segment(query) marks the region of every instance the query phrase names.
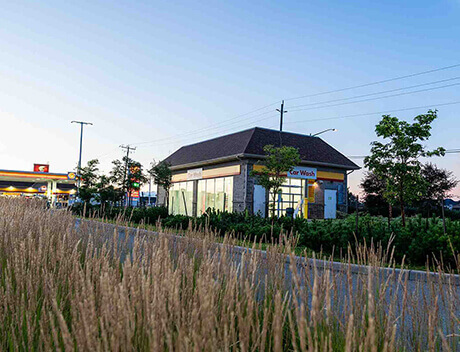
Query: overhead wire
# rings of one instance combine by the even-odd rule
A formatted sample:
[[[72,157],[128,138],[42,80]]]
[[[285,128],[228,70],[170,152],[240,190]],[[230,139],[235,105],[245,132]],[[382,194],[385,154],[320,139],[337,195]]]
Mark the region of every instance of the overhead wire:
[[[429,88],[408,92],[389,95],[381,97],[365,99],[349,102],[335,104],[331,104],[323,106],[319,106],[302,109],[289,110],[289,112],[294,112],[301,111],[318,109],[337,106],[364,102],[368,101],[377,100],[394,97],[405,95],[418,93],[422,92],[435,90],[460,85],[460,83],[453,84]],[[159,140],[148,142],[142,144],[158,145],[158,144],[170,139],[176,138],[176,140],[181,137],[192,135],[200,135],[203,133],[197,132],[199,133],[189,133]],[[271,113],[269,111],[251,117],[243,123],[250,123],[252,124],[259,121],[264,120],[271,117],[265,117],[267,118],[253,120],[254,118]],[[227,127],[241,121],[237,121],[229,124],[222,125],[218,128]],[[229,130],[229,128],[223,131],[219,131],[219,133],[222,133]],[[172,144],[177,141],[166,143],[167,144]],[[460,79],[460,77],[456,77],[455,79]],[[207,132],[205,129],[201,132]],[[233,126],[230,130],[234,130]],[[138,146],[141,144],[137,144]]]
[[[292,121],[286,121],[285,124],[292,124],[310,122],[341,119],[350,118],[363,116],[383,114],[389,113],[405,111],[426,108],[435,108],[443,106],[453,105],[460,104],[460,101],[453,101],[455,102],[440,103],[414,107],[395,109],[383,110],[381,111],[364,113],[345,115],[340,115],[331,117],[327,117],[311,119],[307,119]]]
[[[381,97],[372,98],[364,99],[356,101],[340,103],[336,104],[332,104],[316,107],[305,108],[303,109],[289,110],[289,112],[303,111],[310,110],[321,109],[331,107],[346,105],[365,102],[370,101],[383,99],[401,96],[418,93],[427,91],[431,91],[439,89],[451,87],[460,85],[460,83],[456,83],[452,84],[436,87],[423,89],[414,91],[388,95]]]
[[[420,72],[407,75],[400,76],[388,79],[367,83],[343,88],[334,90],[300,96],[286,99],[283,99],[286,101],[295,100],[304,98],[313,97],[339,92],[371,86],[386,83],[404,79],[432,73],[450,69],[460,67],[460,63],[456,64]]]
[[[449,154],[455,154],[460,153],[460,149],[449,149],[444,151],[446,152],[444,153]],[[363,159],[367,157],[367,155],[350,155],[352,156],[347,156],[348,158],[353,159]]]
[[[360,98],[362,97],[388,93],[389,92],[411,89],[417,87],[460,79],[460,76],[448,79],[425,83],[409,87],[400,88],[379,92],[372,93],[351,97],[333,100],[325,102],[320,102],[295,106],[293,108],[305,106],[320,105],[304,109],[288,110],[291,112],[318,109],[351,104],[400,96],[455,86],[460,84],[454,84],[402,93],[367,99],[336,104],[329,104],[330,102],[347,100]],[[244,121],[236,121],[236,120],[280,103],[278,101],[264,106],[236,116],[218,123],[213,124],[203,128],[172,136],[154,140],[141,142],[132,143],[130,144],[139,146],[149,144],[149,145],[166,144],[172,144],[178,141],[173,141],[169,143],[160,143],[162,142],[183,137],[200,135],[205,132],[213,130],[218,130],[228,126],[237,124]],[[324,92],[285,99],[286,101],[310,97],[318,96],[355,89],[381,84],[427,74],[460,67],[460,63],[453,65],[447,66],[406,75],[378,81],[368,83]],[[243,122],[247,124],[271,118],[271,116],[263,119],[252,120],[257,117],[269,114],[272,111],[266,111],[262,113],[251,117]],[[217,132],[222,133],[228,130]],[[232,126],[231,130],[235,129]]]
[[[309,106],[318,105],[335,102],[361,98],[376,95],[388,93],[392,92],[405,90],[419,87],[451,81],[460,79],[460,76],[459,76],[451,78],[435,81],[415,85],[406,87],[399,88],[383,91],[371,93],[355,96],[345,98],[337,99],[327,101],[312,103],[293,106],[290,106],[290,109],[301,107]]]
[[[217,128],[219,128],[223,125],[221,124],[228,125],[224,122],[233,121],[242,117],[244,117],[272,106],[279,103],[279,101],[278,101],[271,104],[266,105],[262,107],[243,114],[238,115],[229,119],[223,121],[219,123],[215,123],[207,126],[207,127],[187,132],[183,134],[176,135],[169,137],[164,138],[159,140],[155,140],[142,142],[131,143],[130,145],[138,145],[149,144],[153,142],[156,142],[170,139],[193,134]],[[263,113],[262,113],[252,117],[251,118],[259,116],[270,113],[272,111],[268,111]]]
[[[172,141],[159,144],[154,146],[161,146],[173,144],[178,143],[179,143],[184,140],[182,139],[179,139]],[[212,132],[212,134],[209,134],[209,133],[205,135],[194,136],[194,138],[205,138],[211,136],[216,136],[217,139],[218,137],[215,132]],[[264,121],[268,119],[270,119],[274,117],[278,117],[279,115],[277,114],[273,114],[275,115],[269,116],[252,122]],[[234,127],[231,128],[226,130],[220,131],[219,130],[219,134],[220,134],[232,131],[234,130]]]

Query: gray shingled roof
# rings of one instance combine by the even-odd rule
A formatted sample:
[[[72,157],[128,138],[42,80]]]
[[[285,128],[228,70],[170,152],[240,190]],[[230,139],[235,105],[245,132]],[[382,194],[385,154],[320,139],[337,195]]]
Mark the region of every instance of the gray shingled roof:
[[[280,144],[280,131],[256,127],[251,129],[219,137],[194,144],[182,147],[165,159],[172,167],[177,166],[208,161],[238,155],[262,156],[264,155],[263,146],[270,144],[277,146]],[[308,162],[326,164],[331,164],[342,167],[346,169],[359,169],[359,167],[349,159],[320,138],[311,136],[287,132],[281,132],[282,145],[295,147],[298,148],[301,159]]]

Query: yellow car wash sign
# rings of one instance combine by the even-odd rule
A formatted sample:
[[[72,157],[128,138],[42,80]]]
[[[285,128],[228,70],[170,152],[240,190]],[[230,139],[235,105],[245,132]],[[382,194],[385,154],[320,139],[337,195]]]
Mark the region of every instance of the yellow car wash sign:
[[[296,167],[287,173],[287,177],[291,178],[308,179],[317,179],[317,170],[316,168],[304,167]]]

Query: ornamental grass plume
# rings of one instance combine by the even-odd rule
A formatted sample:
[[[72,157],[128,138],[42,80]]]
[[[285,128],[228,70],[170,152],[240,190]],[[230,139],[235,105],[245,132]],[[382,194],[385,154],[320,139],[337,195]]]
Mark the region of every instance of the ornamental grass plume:
[[[0,199],[0,351],[333,351],[389,351],[412,350],[459,351],[459,283],[439,266],[437,275],[425,275],[422,281],[411,280],[407,271],[398,271],[391,257],[391,248],[361,247],[341,258],[342,264],[335,264],[331,257],[326,260],[294,256],[292,247],[295,242],[287,233],[281,242],[273,244],[261,252],[259,244],[253,243],[251,249],[238,247],[230,234],[220,241],[209,228],[189,230],[179,235],[162,229],[157,233],[141,229],[128,229],[121,224],[112,224],[76,219],[67,211],[48,210],[42,202],[22,199]],[[365,268],[356,266],[352,262],[369,265]]]

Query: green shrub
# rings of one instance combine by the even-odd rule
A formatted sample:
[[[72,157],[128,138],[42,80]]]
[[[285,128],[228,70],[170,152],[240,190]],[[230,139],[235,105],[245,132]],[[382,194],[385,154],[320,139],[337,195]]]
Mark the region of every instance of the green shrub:
[[[210,209],[200,217],[194,218],[182,215],[168,215],[167,209],[163,207],[141,208],[110,208],[102,209],[90,205],[86,209],[86,216],[103,216],[109,219],[115,219],[120,216],[134,223],[155,224],[159,219],[163,227],[185,230],[190,226],[203,227],[208,226],[221,235],[227,232],[233,233],[240,238],[250,241],[263,241],[269,243],[278,241],[281,231],[298,235],[298,246],[306,247],[317,252],[321,251],[326,254],[334,252],[346,251],[349,245],[355,247],[357,243],[370,245],[380,243],[385,249],[393,238],[390,246],[394,247],[394,257],[398,262],[405,258],[407,264],[424,266],[429,258],[443,259],[444,263],[454,265],[453,247],[455,252],[460,252],[460,220],[446,219],[446,236],[443,232],[442,220],[438,217],[424,218],[420,215],[408,218],[406,227],[402,227],[402,223],[400,218],[393,219],[389,227],[387,218],[378,216],[364,215],[359,217],[357,229],[355,215],[348,215],[344,219],[324,220],[307,220],[300,218],[281,217],[273,220],[253,215],[249,215],[248,212],[232,213],[217,211]],[[81,207],[74,207],[74,213],[81,215],[83,211]]]

